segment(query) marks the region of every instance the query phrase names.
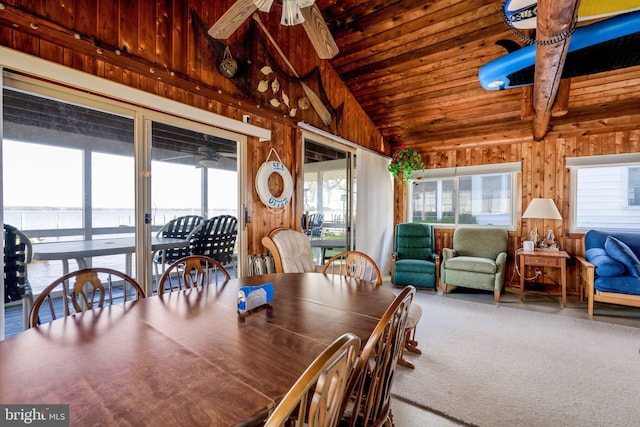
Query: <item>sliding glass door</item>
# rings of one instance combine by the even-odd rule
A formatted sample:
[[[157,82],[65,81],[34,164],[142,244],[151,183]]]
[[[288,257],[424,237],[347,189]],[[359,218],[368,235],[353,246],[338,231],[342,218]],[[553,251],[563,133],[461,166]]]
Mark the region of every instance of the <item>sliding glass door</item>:
[[[238,156],[246,139],[236,134],[199,123],[100,98],[4,72],[0,103],[1,127],[2,216],[5,229],[25,236],[5,246],[5,259],[9,247],[25,244],[25,259],[17,258],[19,265],[13,279],[5,280],[5,296],[0,304],[3,314],[5,337],[19,332],[24,328],[23,317],[28,307],[24,302],[35,297],[50,283],[67,271],[88,267],[109,267],[126,273],[141,283],[148,293],[156,288],[152,272],[152,238],[169,221],[185,215],[198,215],[204,220],[221,215],[230,215],[240,220],[240,178],[238,172]],[[236,253],[228,266],[231,274],[237,274],[240,248],[243,241],[239,224]]]
[[[237,158],[238,154],[238,142],[219,135],[210,134],[211,129],[198,126],[188,122],[171,119],[172,125],[155,120],[152,125],[151,185],[152,189],[152,231],[159,236],[169,223],[178,219],[190,217],[195,224],[199,221],[193,218],[198,216],[203,220],[223,215],[229,215],[239,219]],[[233,276],[237,274],[237,262],[225,266]],[[154,264],[161,263],[156,252]],[[237,248],[234,260],[237,261]]]
[[[353,221],[352,210],[355,195],[352,170],[355,156],[350,151],[334,144],[322,142],[311,137],[306,137],[304,153],[304,214],[303,225],[311,240],[316,263],[321,263],[333,254],[352,247],[352,225]]]

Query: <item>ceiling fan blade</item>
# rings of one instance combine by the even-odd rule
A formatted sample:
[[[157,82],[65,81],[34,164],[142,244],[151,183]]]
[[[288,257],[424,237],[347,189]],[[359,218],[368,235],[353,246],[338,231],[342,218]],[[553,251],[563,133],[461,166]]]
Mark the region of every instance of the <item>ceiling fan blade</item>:
[[[181,159],[186,158],[190,158],[194,156],[190,154],[189,155],[185,155],[170,157],[159,159],[157,160],[162,161],[168,161]]]
[[[218,152],[217,154],[222,157],[233,158],[237,158],[237,154],[235,153],[222,152]]]
[[[312,6],[300,9],[304,19],[302,25],[306,32],[319,57],[322,59],[329,59],[334,57],[339,51],[339,50],[327,26],[317,5],[314,3]]]
[[[259,8],[254,4],[253,0],[237,0],[235,4],[229,8],[215,24],[208,30],[208,34],[215,39],[228,39],[252,13],[256,11]]]

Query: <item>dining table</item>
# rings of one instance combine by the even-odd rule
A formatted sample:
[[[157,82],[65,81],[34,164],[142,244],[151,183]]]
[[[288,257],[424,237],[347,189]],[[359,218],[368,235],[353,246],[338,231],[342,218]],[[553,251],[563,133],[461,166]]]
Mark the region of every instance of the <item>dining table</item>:
[[[67,274],[69,270],[69,260],[75,260],[79,269],[89,268],[88,258],[121,254],[125,254],[125,274],[132,276],[132,256],[135,251],[135,237],[120,237],[85,240],[59,241],[33,244],[33,259],[38,260],[60,260],[63,265],[63,274]],[[164,249],[183,248],[189,245],[189,239],[172,238],[155,236],[150,239],[153,253]]]
[[[321,253],[320,258],[322,264],[326,263],[327,258],[326,251],[330,249],[339,249],[346,250],[346,239],[311,239],[311,248],[320,248]]]
[[[327,346],[344,333],[352,332],[365,343],[395,295],[390,289],[352,278],[314,273],[285,273],[245,277],[145,298],[65,317],[31,329],[0,342],[0,404],[31,404],[68,405],[71,426],[105,425],[166,426],[244,426],[260,425],[302,373]],[[268,304],[243,314],[237,309],[239,289],[245,286],[258,286],[273,283],[274,296]]]

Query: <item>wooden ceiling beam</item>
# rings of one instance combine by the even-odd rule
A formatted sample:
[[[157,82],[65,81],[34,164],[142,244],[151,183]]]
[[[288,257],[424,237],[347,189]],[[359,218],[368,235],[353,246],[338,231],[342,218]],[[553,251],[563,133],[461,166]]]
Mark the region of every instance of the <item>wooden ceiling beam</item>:
[[[534,78],[533,109],[534,116],[533,125],[533,138],[538,141],[543,139],[548,131],[554,103],[557,95],[563,68],[567,56],[571,32],[575,25],[580,0],[568,0],[564,3],[551,0],[540,0],[538,4],[537,17],[536,39],[539,44],[536,48],[536,64]],[[551,43],[555,39],[562,39],[556,43]]]

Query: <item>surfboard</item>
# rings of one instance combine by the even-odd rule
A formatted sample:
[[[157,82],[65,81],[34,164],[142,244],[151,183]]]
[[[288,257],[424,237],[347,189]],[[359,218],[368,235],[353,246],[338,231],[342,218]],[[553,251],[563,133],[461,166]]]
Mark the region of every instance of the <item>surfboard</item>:
[[[634,11],[640,10],[640,0],[581,0],[579,5],[578,14],[578,22],[603,18]],[[537,24],[537,0],[505,0],[503,10],[507,23],[519,29],[535,29]]]
[[[640,65],[640,11],[617,16],[585,26],[578,28],[571,37],[562,77],[569,78]],[[487,90],[499,90],[524,86],[533,85],[535,65],[536,45],[530,45],[519,49],[486,64],[480,68],[478,76],[481,86]]]

